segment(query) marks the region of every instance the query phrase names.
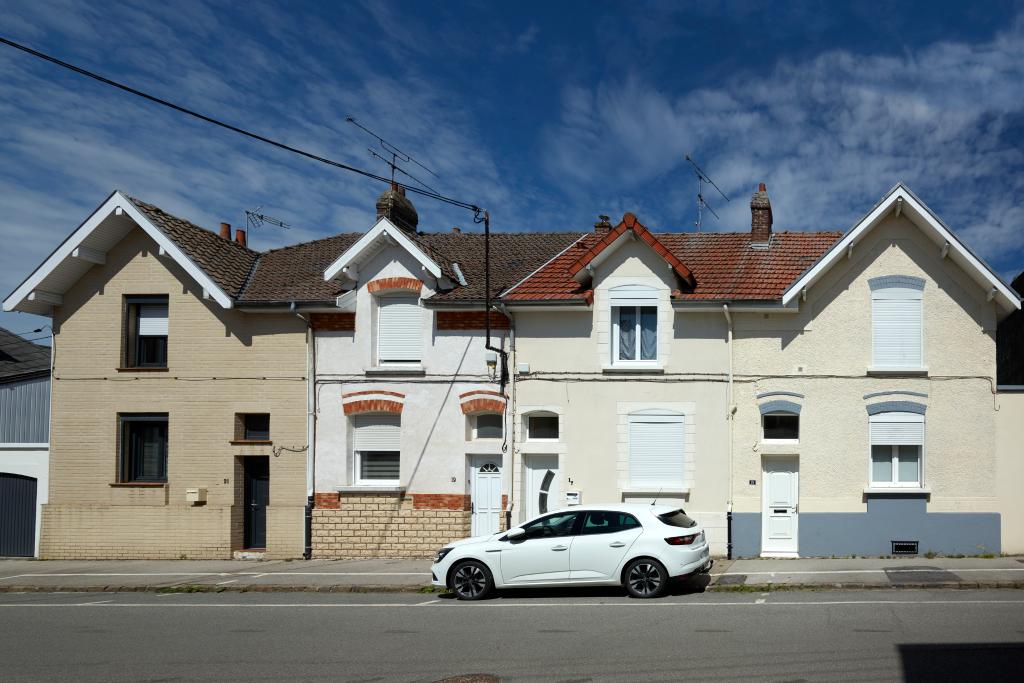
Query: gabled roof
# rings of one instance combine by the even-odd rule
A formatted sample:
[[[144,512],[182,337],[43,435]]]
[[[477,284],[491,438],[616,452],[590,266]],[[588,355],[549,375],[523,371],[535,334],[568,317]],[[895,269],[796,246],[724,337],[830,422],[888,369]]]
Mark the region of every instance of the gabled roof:
[[[23,378],[38,376],[49,373],[50,368],[51,351],[50,347],[35,344],[0,327],[0,382],[8,382]]]
[[[324,270],[323,279],[327,281],[343,276],[353,280],[358,280],[358,265],[378,252],[387,244],[394,243],[402,248],[421,264],[424,269],[436,278],[442,277],[442,267],[413,235],[396,226],[385,217],[381,217],[370,231],[361,236],[356,242]]]
[[[227,240],[220,240],[224,245],[216,245],[210,240],[220,238],[187,222],[165,214],[155,207],[138,202],[116,190],[67,238],[11,294],[2,304],[5,311],[15,310],[49,316],[51,307],[62,302],[63,294],[94,265],[105,262],[106,252],[137,226],[149,235],[158,245],[162,253],[177,262],[221,307],[230,309],[235,288],[241,285],[239,274],[255,261],[256,253],[249,250],[238,252],[238,245],[230,247]],[[218,263],[222,257],[227,264]]]
[[[786,290],[782,297],[784,305],[790,303],[803,289],[812,285],[819,279],[869,232],[892,213],[904,215],[934,241],[939,252],[956,263],[1008,311],[1021,309],[1021,300],[1018,294],[1004,282],[997,273],[968,247],[903,183],[898,183],[883,198],[804,274]]]
[[[768,245],[755,245],[749,232],[723,233],[651,233],[671,256],[686,265],[693,278],[693,288],[673,293],[673,300],[693,303],[727,301],[778,301],[788,286],[821,257],[841,236],[841,232],[784,232],[774,232]],[[581,285],[573,276],[573,268],[603,240],[600,235],[590,234],[503,294],[503,298],[511,303],[528,302],[589,303],[589,286]]]
[[[581,281],[580,273],[589,266],[595,266],[621,245],[626,237],[631,234],[649,246],[668,263],[685,284],[692,287],[694,283],[690,269],[638,220],[633,213],[627,212],[617,226],[612,228],[582,255],[569,269],[569,274]]]

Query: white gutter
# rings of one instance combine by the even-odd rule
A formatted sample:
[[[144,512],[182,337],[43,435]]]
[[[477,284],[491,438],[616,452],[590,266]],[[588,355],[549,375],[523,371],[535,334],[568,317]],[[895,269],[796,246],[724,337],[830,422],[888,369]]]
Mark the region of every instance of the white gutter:
[[[728,458],[729,464],[727,510],[728,526],[728,537],[727,546],[728,558],[732,558],[732,535],[731,520],[733,503],[734,477],[733,447],[734,417],[736,408],[734,404],[733,381],[734,377],[733,358],[733,322],[728,304],[723,304],[722,309],[727,322],[727,345],[729,358],[728,363],[727,406],[727,418],[729,426],[728,445]]]

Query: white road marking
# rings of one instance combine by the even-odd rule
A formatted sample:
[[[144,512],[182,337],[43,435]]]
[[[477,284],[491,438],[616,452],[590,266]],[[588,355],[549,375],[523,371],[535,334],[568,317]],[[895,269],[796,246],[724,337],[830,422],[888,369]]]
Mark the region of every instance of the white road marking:
[[[762,598],[760,598],[755,601],[755,604],[764,604],[766,603],[766,599]]]
[[[245,576],[254,576],[259,577],[271,575],[292,576],[430,576],[429,572],[424,573],[422,572],[298,572],[283,571],[258,574],[253,573],[239,572],[232,575]]]
[[[165,603],[161,604],[139,603],[40,603],[24,604],[0,603],[0,608],[50,608],[73,607],[164,608],[173,607],[194,608],[383,608],[430,607],[448,609],[451,603],[440,605],[430,601],[426,603],[290,603],[266,604],[224,603]],[[762,603],[741,602],[687,603],[646,602],[632,602],[595,603],[575,602],[496,604],[479,603],[463,604],[456,608],[478,608],[501,609],[505,608],[578,607],[635,607],[639,608],[672,607],[705,608],[762,606]],[[921,601],[895,600],[844,600],[840,601],[786,601],[763,603],[765,607],[788,606],[881,605],[1024,605],[1024,600],[943,600]]]
[[[428,602],[419,603],[415,606],[424,606],[434,604],[441,602],[443,602],[439,599],[434,599],[436,600],[426,601]]]
[[[54,577],[58,578],[81,577],[154,577],[165,576],[169,577],[208,576],[233,576],[259,578],[270,576],[402,576],[429,577],[430,572],[295,572],[281,571],[279,572],[164,572],[142,573],[31,573],[0,577],[0,580],[31,577],[37,578]]]
[[[216,585],[224,585],[233,583],[238,581],[238,579],[231,579],[233,580],[229,580],[217,583]]]
[[[766,571],[756,572],[739,571],[722,573],[722,576],[738,576],[767,575],[773,577],[780,575],[807,575],[830,574],[853,574],[926,573],[945,572],[954,574],[972,572],[1024,572],[1024,568],[958,568],[948,569],[942,568],[920,569],[862,569],[840,570],[824,570],[816,571],[806,570],[784,571]]]

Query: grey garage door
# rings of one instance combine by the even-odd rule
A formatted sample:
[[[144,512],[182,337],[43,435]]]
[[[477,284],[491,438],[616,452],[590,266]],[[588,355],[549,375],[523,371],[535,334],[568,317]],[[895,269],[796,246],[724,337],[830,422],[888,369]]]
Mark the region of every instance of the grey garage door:
[[[33,556],[35,541],[37,479],[19,475],[0,473],[0,556]]]

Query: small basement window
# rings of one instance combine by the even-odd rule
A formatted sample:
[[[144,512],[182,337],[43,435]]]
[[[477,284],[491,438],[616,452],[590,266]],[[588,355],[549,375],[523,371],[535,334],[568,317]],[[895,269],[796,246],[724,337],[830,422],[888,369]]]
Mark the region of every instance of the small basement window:
[[[236,414],[235,427],[235,441],[270,441],[270,414],[264,413],[240,413]]]
[[[799,441],[799,414],[777,412],[762,414],[763,441]]]
[[[547,414],[537,414],[528,416],[527,421],[527,440],[557,440],[559,437],[559,416],[549,413]]]

